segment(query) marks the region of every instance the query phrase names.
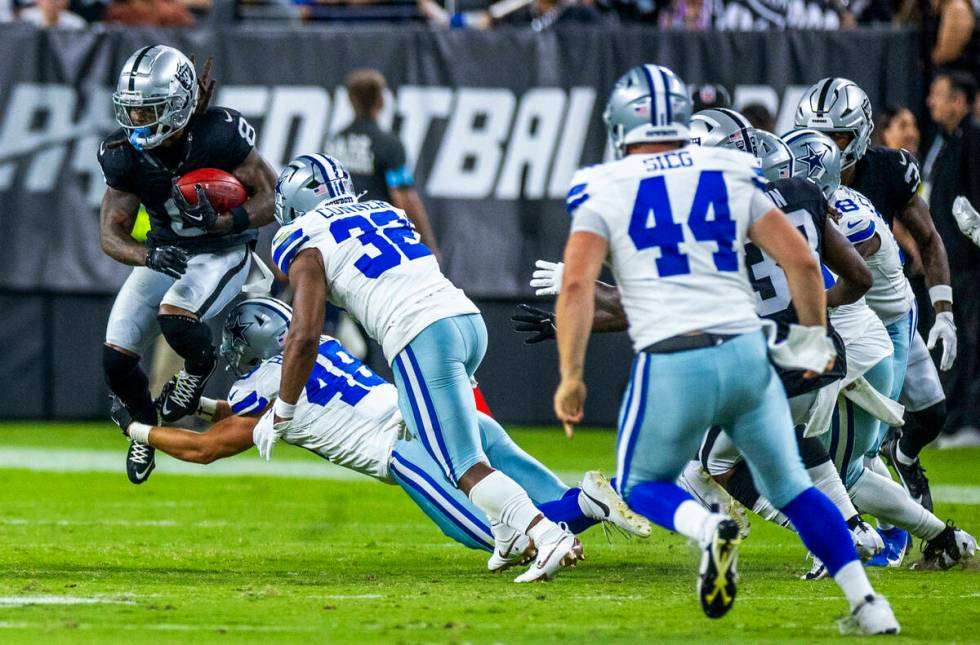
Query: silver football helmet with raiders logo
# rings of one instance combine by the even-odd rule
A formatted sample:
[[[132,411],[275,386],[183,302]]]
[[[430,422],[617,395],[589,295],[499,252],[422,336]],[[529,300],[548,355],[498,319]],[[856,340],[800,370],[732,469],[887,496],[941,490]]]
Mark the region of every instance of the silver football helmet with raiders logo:
[[[292,310],[286,303],[270,297],[257,297],[244,300],[231,309],[226,318],[223,327],[220,352],[229,367],[238,377],[243,377],[260,365],[263,360],[277,355],[283,351],[283,346],[291,320]]]
[[[274,215],[280,225],[287,225],[306,212],[322,205],[353,203],[357,200],[350,174],[337,159],[324,154],[306,154],[295,158],[283,169],[278,178],[275,191],[275,204]]]
[[[841,153],[834,141],[824,134],[814,129],[793,130],[782,137],[793,156],[794,176],[802,177],[811,180],[820,188],[825,198],[830,199],[840,186],[841,180]]]
[[[719,147],[739,150],[755,156],[757,152],[757,144],[755,130],[749,121],[741,113],[725,108],[712,108],[695,113],[690,122],[690,134],[692,143],[706,147]]]
[[[799,102],[795,118],[795,127],[800,128],[809,128],[828,134],[845,133],[851,136],[850,141],[842,150],[842,169],[849,168],[863,157],[868,148],[873,129],[872,110],[870,100],[864,91],[852,81],[840,77],[822,79],[810,87]]]
[[[641,65],[631,69],[617,81],[610,95],[603,116],[610,142],[618,159],[625,155],[627,146],[632,144],[682,141],[689,141],[688,123],[691,115],[691,102],[685,84],[668,68],[655,65]]]
[[[756,129],[755,134],[758,148],[757,155],[760,160],[764,176],[770,181],[792,177],[794,173],[795,164],[793,155],[787,144],[781,139],[773,134],[766,131]]]
[[[160,45],[151,45],[138,50],[129,57],[120,73],[115,91],[112,96],[116,121],[124,129],[131,144],[137,149],[154,148],[186,126],[195,110],[198,96],[198,78],[192,62],[176,48]]]

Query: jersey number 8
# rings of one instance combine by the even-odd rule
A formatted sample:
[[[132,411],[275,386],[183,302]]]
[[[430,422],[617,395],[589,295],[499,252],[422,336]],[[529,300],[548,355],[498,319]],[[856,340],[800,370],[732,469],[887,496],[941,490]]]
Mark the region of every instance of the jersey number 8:
[[[675,222],[664,175],[645,178],[640,183],[629,226],[629,235],[638,250],[656,247],[662,252],[656,260],[656,266],[660,278],[691,274],[688,256],[680,250],[680,244],[685,241],[683,225]],[[731,218],[727,190],[722,171],[703,171],[700,176],[686,225],[697,242],[715,242],[718,248],[712,255],[715,268],[723,272],[734,272],[738,270],[738,258],[734,246],[736,235],[736,224]],[[707,220],[708,208],[714,210],[714,220]],[[650,214],[654,220],[650,226]]]

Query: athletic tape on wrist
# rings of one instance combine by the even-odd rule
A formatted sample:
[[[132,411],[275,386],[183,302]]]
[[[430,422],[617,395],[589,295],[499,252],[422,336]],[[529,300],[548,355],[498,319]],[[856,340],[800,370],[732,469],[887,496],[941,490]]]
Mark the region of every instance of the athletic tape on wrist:
[[[237,206],[229,211],[232,216],[233,220],[232,232],[239,233],[248,229],[250,224],[249,214],[245,208],[241,206]]]
[[[200,403],[196,412],[196,415],[207,420],[213,420],[217,407],[217,401],[206,397],[201,397]]]
[[[953,299],[952,288],[948,285],[936,285],[929,288],[928,291],[931,301],[934,304],[940,301],[944,301],[952,303]]]
[[[277,399],[274,406],[274,415],[282,419],[293,419],[295,412],[296,404],[291,404],[287,403],[281,399]]]

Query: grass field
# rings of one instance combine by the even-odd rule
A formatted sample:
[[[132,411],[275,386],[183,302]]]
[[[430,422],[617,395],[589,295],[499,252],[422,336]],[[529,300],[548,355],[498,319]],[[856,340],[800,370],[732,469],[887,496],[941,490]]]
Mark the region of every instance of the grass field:
[[[106,424],[39,425],[4,424],[0,434],[0,643],[231,642],[282,643],[578,643],[838,641],[835,619],[847,610],[832,581],[808,583],[796,579],[807,566],[804,550],[793,534],[755,519],[741,556],[742,583],[734,610],[719,622],[703,617],[694,594],[696,554],[680,537],[655,528],[652,539],[629,542],[615,535],[609,543],[597,527],[583,535],[588,561],[549,584],[514,585],[511,577],[485,574],[484,553],[467,550],[444,538],[398,488],[340,475],[336,469],[295,448],[278,448],[270,465],[260,461],[254,451],[223,464],[183,467],[162,458],[149,482],[137,488],[123,474],[125,441]],[[980,642],[980,578],[976,567],[949,571],[871,570],[872,580],[890,599],[904,628],[896,642]],[[927,452],[924,459],[935,487],[938,512],[976,533],[980,528],[979,449]],[[570,443],[554,428],[512,431],[517,441],[567,479],[588,468],[612,469],[612,433],[581,430]]]

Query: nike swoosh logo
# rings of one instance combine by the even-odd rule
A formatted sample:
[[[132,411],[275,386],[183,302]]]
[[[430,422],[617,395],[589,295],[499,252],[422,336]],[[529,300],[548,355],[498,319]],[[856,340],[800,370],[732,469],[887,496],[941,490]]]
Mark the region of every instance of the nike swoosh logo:
[[[136,478],[140,480],[144,479],[149,473],[153,467],[152,462],[151,465],[147,467],[144,471],[136,471]]]
[[[846,225],[848,229],[852,229],[859,225],[860,225],[861,222],[850,222]]]
[[[223,110],[225,114],[226,121],[230,123],[233,122],[233,118],[227,110]]]
[[[168,405],[169,401],[165,400],[161,406],[161,412],[163,415],[168,416],[171,414],[171,410],[170,410]]]
[[[604,515],[609,516],[611,511],[609,507],[583,490],[583,494],[590,500],[598,506],[603,511]]]
[[[514,547],[517,541],[520,536],[518,533],[510,542],[507,546],[506,550],[500,554],[502,558],[506,559],[510,554]]]

